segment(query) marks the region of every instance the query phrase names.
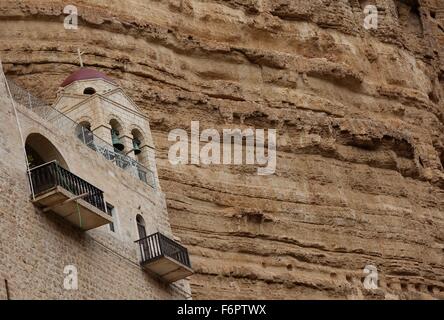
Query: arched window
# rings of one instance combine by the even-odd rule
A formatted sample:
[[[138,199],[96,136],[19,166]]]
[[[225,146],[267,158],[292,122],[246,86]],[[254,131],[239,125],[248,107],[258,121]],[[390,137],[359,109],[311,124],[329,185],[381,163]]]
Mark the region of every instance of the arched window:
[[[54,145],[46,138],[42,135],[37,133],[32,133],[27,137],[25,145],[28,163],[31,169],[38,166],[45,164],[52,161],[57,161],[59,165],[66,169],[69,169],[66,162],[60,153]]]
[[[144,138],[141,132],[137,129],[133,129],[131,133],[133,137],[133,152],[134,152],[136,156],[140,156],[140,155],[142,152],[141,148],[144,141]]]
[[[111,133],[112,143],[115,149],[117,149],[119,151],[123,151],[124,149],[124,144],[123,144],[120,136],[122,132],[123,128],[122,127],[118,121],[114,119],[112,119],[109,124],[110,124],[111,128]]]
[[[143,166],[138,166],[137,170],[138,170],[139,179],[147,184],[148,181],[148,171],[143,167],[148,167],[149,163],[149,158],[148,149],[144,147],[145,145],[145,140],[143,135],[138,129],[134,129],[131,131],[133,142],[133,151],[136,157],[136,160]]]
[[[145,222],[143,218],[139,213],[136,217],[136,221],[139,237],[139,239],[143,239],[147,237],[146,229],[145,226]]]
[[[143,218],[139,213],[136,217],[136,222],[138,231],[139,239],[140,240],[146,239],[147,235],[145,226],[145,222]],[[149,241],[142,241],[140,242],[141,246],[141,250],[142,260],[146,259],[146,257],[150,257],[150,248],[148,242]]]
[[[85,88],[83,93],[86,95],[92,95],[96,93],[96,90],[95,89],[91,87],[86,87],[88,88]]]
[[[84,143],[89,146],[93,145],[94,136],[91,130],[91,124],[86,121],[82,121],[76,128],[76,136]]]

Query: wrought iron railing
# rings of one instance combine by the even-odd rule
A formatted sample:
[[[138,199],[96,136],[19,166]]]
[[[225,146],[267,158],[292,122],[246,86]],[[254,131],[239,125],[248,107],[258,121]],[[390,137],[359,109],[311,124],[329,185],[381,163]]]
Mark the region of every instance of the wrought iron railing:
[[[70,192],[76,196],[80,196],[86,194],[82,199],[104,212],[106,212],[106,208],[103,193],[101,190],[65,169],[59,165],[56,161],[54,161],[34,168],[30,170],[30,178],[32,183],[33,195],[35,197],[52,190],[59,186]]]
[[[155,188],[154,176],[151,170],[148,169],[142,165],[137,161],[127,156],[103,140],[99,138],[86,128],[78,124],[77,129],[77,137],[86,145],[91,149],[102,155],[105,159],[112,162],[117,166],[122,169],[128,172],[135,177],[139,179],[143,182]]]
[[[117,166],[128,172],[135,177],[154,188],[156,186],[153,172],[135,160],[131,158],[122,152],[116,149],[110,144],[97,136],[91,131],[84,127],[53,107],[47,104],[13,82],[12,80],[7,79],[14,100],[30,109],[35,113],[56,127],[71,134],[75,134],[79,139],[91,149],[102,155],[106,159],[113,162]]]
[[[36,97],[28,91],[22,88],[10,79],[7,79],[8,85],[15,101],[22,105],[26,106],[30,109],[31,109],[47,105],[47,103]]]
[[[151,262],[165,256],[173,259],[185,266],[191,268],[191,265],[189,257],[188,250],[184,247],[176,242],[172,240],[160,233],[156,233],[154,234],[139,240],[135,242],[139,244],[141,257],[141,263],[143,264]]]

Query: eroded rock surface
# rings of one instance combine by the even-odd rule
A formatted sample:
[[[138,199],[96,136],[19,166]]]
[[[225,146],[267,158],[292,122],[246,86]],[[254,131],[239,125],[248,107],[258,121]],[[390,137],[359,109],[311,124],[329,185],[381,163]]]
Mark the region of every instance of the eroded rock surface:
[[[86,66],[97,68],[115,78],[144,110],[150,118],[157,151],[159,171],[163,190],[167,196],[170,217],[175,232],[190,250],[196,274],[191,279],[194,298],[351,298],[444,298],[444,1],[436,0],[195,0],[70,1],[80,10],[79,31],[65,30],[63,26],[65,2],[52,0],[0,0],[0,54],[8,76],[48,102],[54,99],[58,86],[68,74],[77,68],[76,49],[81,48]],[[168,131],[177,128],[189,129],[192,120],[200,121],[202,128],[276,128],[278,132],[278,164],[275,176],[259,177],[252,166],[172,166],[168,160]],[[380,290],[368,291],[362,286],[363,270],[368,263],[378,267]],[[379,9],[379,28],[368,31],[363,28],[363,7],[375,3]]]

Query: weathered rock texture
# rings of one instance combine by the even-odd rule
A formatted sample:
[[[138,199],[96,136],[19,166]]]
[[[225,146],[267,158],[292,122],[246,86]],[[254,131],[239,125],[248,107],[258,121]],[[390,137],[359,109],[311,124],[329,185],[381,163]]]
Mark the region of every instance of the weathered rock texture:
[[[80,9],[79,31],[65,30],[62,0],[0,0],[0,53],[8,75],[42,98],[52,102],[58,85],[76,66],[76,49],[82,48],[86,66],[95,67],[117,79],[149,116],[157,151],[159,172],[163,190],[167,196],[170,216],[175,232],[190,249],[196,273],[192,278],[193,298],[443,298],[444,292],[444,2],[440,0],[197,0],[70,1]],[[200,121],[203,128],[278,128],[278,164],[276,176],[257,177],[255,168],[247,166],[172,166],[167,159],[169,130],[176,128],[189,128],[192,120]],[[361,279],[365,264],[374,264],[379,268],[380,290],[370,292],[363,289]],[[367,32],[363,27],[363,6],[374,3],[379,7],[379,29]]]

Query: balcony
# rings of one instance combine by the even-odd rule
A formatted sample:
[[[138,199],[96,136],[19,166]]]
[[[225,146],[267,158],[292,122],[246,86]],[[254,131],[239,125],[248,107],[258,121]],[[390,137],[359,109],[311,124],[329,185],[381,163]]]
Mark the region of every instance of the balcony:
[[[142,267],[156,274],[166,281],[171,283],[185,278],[193,274],[187,249],[174,241],[168,238],[160,233],[156,233],[135,242],[139,244],[141,257],[141,263]]]
[[[90,184],[59,165],[54,161],[37,167],[30,170],[30,176],[32,187],[33,199],[33,203],[42,208],[43,212],[53,212],[67,220],[74,225],[81,229],[86,231],[111,223],[112,219],[106,212],[106,208],[103,196],[103,191]]]

